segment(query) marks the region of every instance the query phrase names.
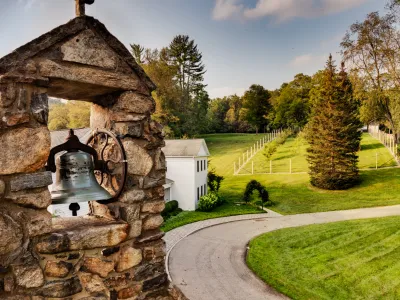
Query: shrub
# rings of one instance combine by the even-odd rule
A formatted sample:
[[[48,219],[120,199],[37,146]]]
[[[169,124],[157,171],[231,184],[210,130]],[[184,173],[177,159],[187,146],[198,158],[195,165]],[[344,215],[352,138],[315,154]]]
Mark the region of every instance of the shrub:
[[[215,208],[223,204],[223,199],[215,192],[209,192],[208,194],[201,197],[199,201],[197,210],[200,211],[205,212],[209,212],[213,210]]]
[[[168,220],[170,217],[178,215],[181,211],[182,213],[182,209],[178,207],[178,203],[176,200],[172,200],[172,201],[167,202],[164,209],[161,213],[161,214],[164,219],[164,221]]]
[[[250,198],[254,190],[258,190],[263,205],[271,205],[272,203],[269,199],[269,195],[267,190],[266,189],[262,184],[255,180],[251,180],[247,185],[244,194],[243,200],[247,203],[250,201]]]
[[[222,176],[217,175],[214,169],[208,172],[207,183],[208,186],[211,192],[218,192],[220,188],[221,184],[221,183],[224,179],[224,177]]]
[[[178,202],[179,201],[174,200],[170,200],[172,201],[166,202],[165,207],[162,213],[168,213],[173,211],[177,209],[179,205]]]

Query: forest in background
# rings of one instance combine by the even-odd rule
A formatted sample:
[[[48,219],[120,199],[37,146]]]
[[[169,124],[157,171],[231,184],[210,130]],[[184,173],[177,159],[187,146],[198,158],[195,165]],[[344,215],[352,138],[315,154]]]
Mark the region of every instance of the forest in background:
[[[257,84],[251,85],[243,96],[232,95],[222,98],[210,99],[204,83],[205,66],[202,60],[202,54],[194,40],[186,35],[177,35],[169,45],[161,49],[150,49],[137,44],[131,44],[132,55],[158,87],[153,96],[157,104],[156,112],[152,117],[164,126],[167,137],[173,138],[192,137],[199,134],[232,132],[239,133],[266,131],[277,128],[304,127],[308,122],[313,104],[311,99],[318,93],[322,78],[322,70],[313,75],[297,74],[291,82],[284,83],[277,90],[268,90]],[[352,84],[355,101],[360,102],[360,119],[364,124],[379,123],[384,130],[397,134],[400,130],[400,99],[399,95],[400,79],[400,58],[399,1],[393,0],[387,6],[386,14],[381,15],[377,12],[370,13],[363,21],[352,24],[341,42],[342,58]],[[77,101],[50,103],[50,112],[49,129],[54,130],[89,126],[90,104]]]

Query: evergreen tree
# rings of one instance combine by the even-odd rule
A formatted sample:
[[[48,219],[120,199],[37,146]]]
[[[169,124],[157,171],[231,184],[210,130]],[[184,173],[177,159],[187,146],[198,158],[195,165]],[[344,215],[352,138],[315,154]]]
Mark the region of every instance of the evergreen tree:
[[[343,63],[341,70],[338,74],[331,55],[323,72],[321,84],[314,88],[319,90],[314,92],[312,114],[307,131],[307,139],[310,145],[308,152],[308,159],[310,167],[310,180],[312,185],[320,188],[332,190],[338,190],[347,189],[355,185],[359,182],[358,161],[357,153],[360,146],[362,124],[359,119],[359,104],[353,97],[353,93],[352,86],[347,74],[344,69]]]
[[[201,93],[205,86],[203,83],[203,76],[205,72],[205,67],[202,61],[202,55],[194,41],[189,39],[189,36],[185,35],[175,36],[169,47],[169,55],[171,62],[177,69],[177,82],[182,94],[180,105],[180,112],[185,113],[187,108],[190,106],[193,94]]]
[[[139,44],[131,44],[131,51],[133,56],[138,64],[142,64],[143,63],[143,59],[144,47]]]

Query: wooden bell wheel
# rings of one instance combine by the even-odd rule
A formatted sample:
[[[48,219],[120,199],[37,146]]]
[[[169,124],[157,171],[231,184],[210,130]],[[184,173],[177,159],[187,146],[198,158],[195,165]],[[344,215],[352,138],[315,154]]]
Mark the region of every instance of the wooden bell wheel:
[[[94,131],[86,144],[95,149],[98,154],[98,159],[104,161],[104,166],[102,170],[96,170],[95,173],[96,178],[99,184],[110,193],[113,198],[112,200],[98,201],[100,203],[104,204],[116,201],[122,192],[126,181],[127,171],[127,165],[126,154],[120,140],[116,135],[109,131],[103,129]]]

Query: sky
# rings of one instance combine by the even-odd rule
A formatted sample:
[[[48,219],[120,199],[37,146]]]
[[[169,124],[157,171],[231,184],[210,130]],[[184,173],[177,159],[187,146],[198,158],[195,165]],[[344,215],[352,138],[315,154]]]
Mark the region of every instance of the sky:
[[[385,0],[95,0],[94,4],[86,7],[86,14],[99,19],[118,38],[128,47],[133,43],[138,43],[147,48],[159,48],[168,46],[175,35],[185,34],[195,41],[203,55],[203,61],[206,67],[205,82],[211,98],[227,96],[235,93],[241,95],[253,84],[259,84],[270,90],[276,89],[299,73],[311,75],[323,67],[330,53],[340,62],[340,42],[349,26],[356,21],[362,21],[369,12],[378,11],[384,13]],[[66,23],[75,16],[74,0],[0,0],[0,57],[59,25]]]

